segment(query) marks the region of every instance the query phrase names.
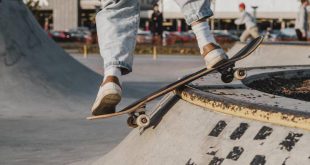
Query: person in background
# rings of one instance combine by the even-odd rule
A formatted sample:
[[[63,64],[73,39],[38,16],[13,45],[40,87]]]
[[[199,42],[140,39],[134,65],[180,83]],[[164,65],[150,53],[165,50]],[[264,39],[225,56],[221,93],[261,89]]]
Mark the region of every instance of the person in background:
[[[241,43],[242,42],[244,42],[250,37],[255,38],[259,37],[258,27],[257,27],[255,18],[249,13],[246,10],[246,5],[244,3],[240,3],[242,4],[239,4],[239,10],[241,14],[239,18],[235,20],[235,24],[238,25],[240,25],[245,24],[246,28],[246,29],[242,34],[240,38]]]
[[[308,16],[308,11],[307,7],[309,6],[309,1],[307,0],[301,0],[301,5],[297,14],[297,16],[295,24],[295,28],[297,37],[299,41],[307,41],[307,34],[309,27]]]
[[[99,89],[97,96],[91,110],[94,116],[114,113],[117,105],[121,100],[122,96],[122,76],[132,72],[133,54],[135,48],[137,31],[139,26],[140,14],[139,0],[102,0],[102,10],[98,13],[96,17],[98,37],[100,52],[104,62],[104,77]],[[209,24],[207,19],[213,15],[213,13],[210,7],[211,0],[175,0],[181,8],[186,20],[187,24],[192,26],[193,32],[195,33],[203,60],[207,68],[211,68],[228,59],[226,54],[216,41],[210,30]]]
[[[163,29],[163,25],[162,27],[163,21],[163,16],[161,12],[160,13],[158,4],[155,4],[153,7],[153,12],[151,16],[150,25],[151,28],[150,29],[153,35],[154,36],[158,36],[162,37]]]

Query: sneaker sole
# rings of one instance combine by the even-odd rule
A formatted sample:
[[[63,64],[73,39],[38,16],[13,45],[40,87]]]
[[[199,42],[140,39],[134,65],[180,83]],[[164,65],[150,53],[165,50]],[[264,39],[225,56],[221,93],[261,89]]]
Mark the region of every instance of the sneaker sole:
[[[101,101],[98,107],[92,111],[92,115],[96,116],[101,115],[113,113],[115,113],[115,108],[117,104],[121,101],[121,96],[118,94],[108,94],[110,95],[106,95]]]

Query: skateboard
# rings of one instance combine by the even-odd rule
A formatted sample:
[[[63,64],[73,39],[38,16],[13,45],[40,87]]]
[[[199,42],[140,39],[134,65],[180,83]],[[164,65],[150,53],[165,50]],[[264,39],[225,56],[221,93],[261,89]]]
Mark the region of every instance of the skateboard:
[[[88,120],[103,119],[109,118],[126,114],[129,114],[129,117],[127,121],[128,126],[133,128],[137,127],[141,127],[143,128],[149,126],[150,122],[150,117],[145,113],[146,111],[145,107],[147,103],[174,90],[177,88],[187,84],[201,77],[217,71],[217,72],[221,73],[221,79],[224,83],[228,83],[232,82],[234,78],[241,80],[247,77],[246,70],[241,68],[235,68],[235,63],[240,60],[250,55],[262,42],[264,37],[260,36],[249,43],[245,46],[237,53],[229,59],[222,63],[211,69],[204,68],[198,71],[188,75],[160,89],[134,102],[118,112],[112,114],[108,114],[97,116],[92,116],[87,118]]]

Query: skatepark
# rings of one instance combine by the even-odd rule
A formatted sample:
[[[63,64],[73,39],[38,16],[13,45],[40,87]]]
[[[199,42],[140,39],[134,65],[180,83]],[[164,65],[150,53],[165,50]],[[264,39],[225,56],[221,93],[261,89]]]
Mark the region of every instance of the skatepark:
[[[224,84],[220,81],[219,74],[213,74],[195,81],[190,84],[163,97],[161,101],[154,102],[147,106],[152,117],[150,127],[143,129],[129,129],[126,123],[127,115],[106,120],[89,121],[85,118],[90,115],[90,108],[102,79],[102,71],[100,57],[91,56],[87,59],[77,56],[71,56],[53,42],[40,27],[32,15],[22,2],[17,0],[1,0],[0,5],[0,108],[0,164],[154,164],[300,164],[310,164],[310,122],[309,101],[272,94],[274,85],[267,89],[260,81],[271,81],[280,78],[288,80],[295,78],[309,80],[310,74],[310,45],[302,43],[265,43],[246,59],[239,62],[236,66],[248,68],[248,76],[245,80]],[[135,66],[135,73],[124,78],[124,99],[119,107],[123,107],[182,76],[197,70],[203,65],[199,57],[159,57],[157,61],[153,61],[151,56],[136,57]],[[245,45],[238,42],[228,53],[232,55]],[[309,92],[309,86],[305,85],[305,90]]]

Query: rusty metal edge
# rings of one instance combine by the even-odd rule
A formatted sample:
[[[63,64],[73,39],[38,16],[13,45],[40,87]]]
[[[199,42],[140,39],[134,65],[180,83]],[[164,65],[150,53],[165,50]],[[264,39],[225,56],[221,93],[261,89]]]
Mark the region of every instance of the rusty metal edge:
[[[237,100],[202,91],[190,86],[186,86],[175,90],[175,93],[182,99],[188,102],[201,107],[206,108],[213,111],[227,114],[248,119],[275,124],[283,126],[304,129],[310,131],[310,113],[304,112],[298,112],[293,110],[276,107],[265,105],[260,105],[240,100]]]

